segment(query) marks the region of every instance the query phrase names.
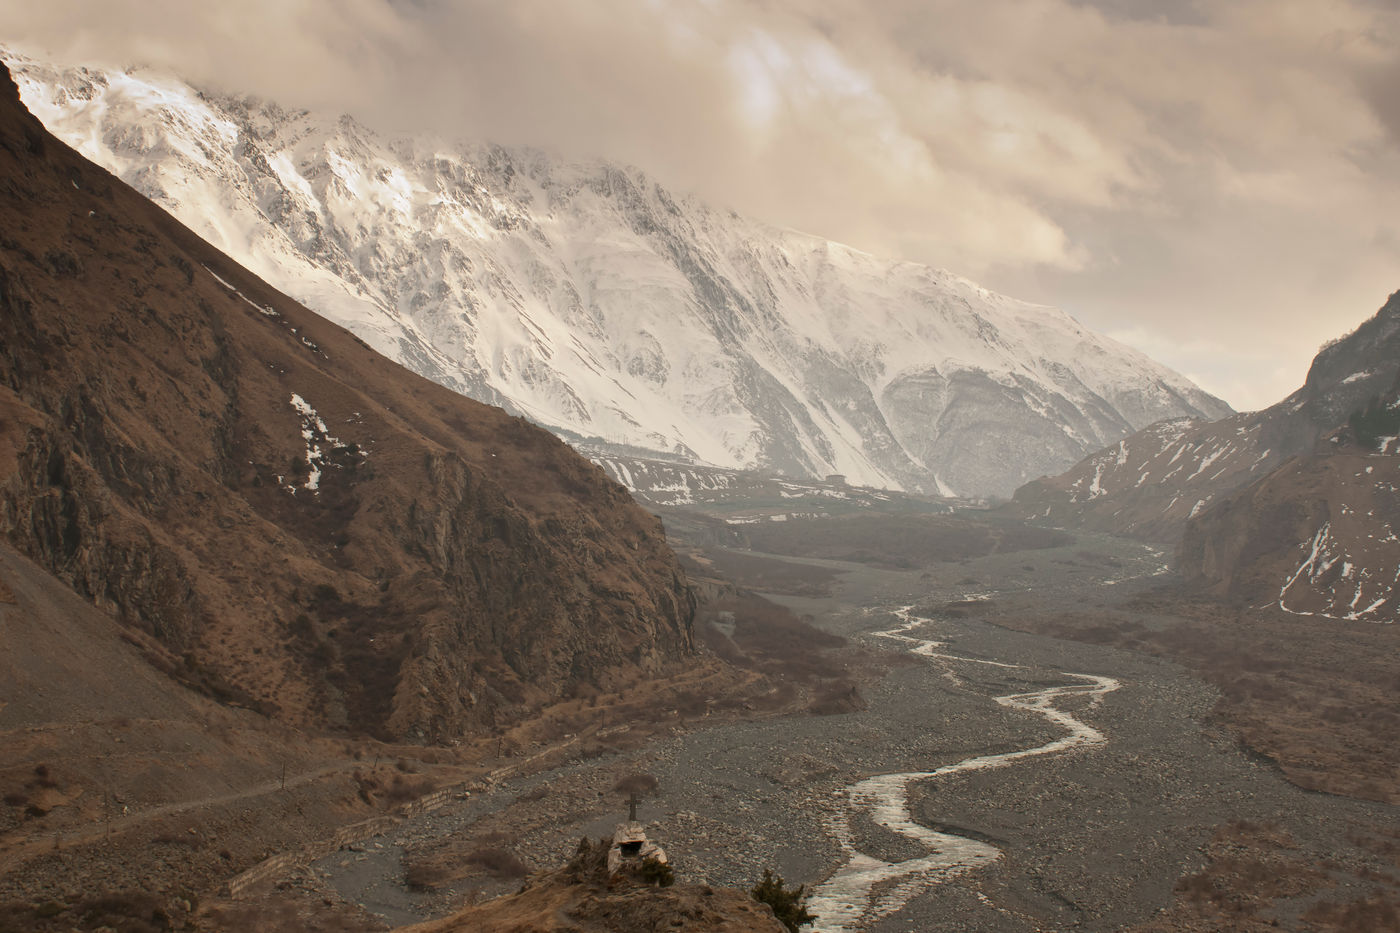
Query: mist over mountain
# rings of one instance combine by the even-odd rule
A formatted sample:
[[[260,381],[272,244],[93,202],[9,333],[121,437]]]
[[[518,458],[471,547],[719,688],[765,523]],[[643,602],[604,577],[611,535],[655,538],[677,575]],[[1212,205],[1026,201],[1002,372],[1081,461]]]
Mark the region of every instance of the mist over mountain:
[[[27,102],[54,132],[161,204],[250,268],[397,361],[450,388],[525,416],[568,439],[651,450],[708,464],[810,477],[841,473],[853,483],[946,495],[1004,495],[1032,477],[1059,471],[1086,453],[1162,418],[1224,416],[1229,407],[1143,355],[1085,329],[1063,312],[994,294],[948,272],[874,257],[816,237],[765,226],[667,191],[637,170],[598,162],[566,162],[535,151],[379,136],[348,118],[284,110],[271,102],[204,94],[170,77],[47,66],[19,57],[15,69]]]

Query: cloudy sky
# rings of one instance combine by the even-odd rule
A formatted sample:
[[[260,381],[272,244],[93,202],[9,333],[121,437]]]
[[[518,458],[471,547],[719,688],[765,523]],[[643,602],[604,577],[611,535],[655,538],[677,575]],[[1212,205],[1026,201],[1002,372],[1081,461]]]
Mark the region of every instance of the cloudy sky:
[[[1400,283],[1400,6],[1392,0],[491,0],[51,0],[0,0],[0,39],[72,60],[162,66],[225,90],[255,92],[292,105],[337,108],[388,131],[428,130],[628,160],[667,183],[769,221],[954,271],[1010,295],[1064,307],[1086,324],[1146,351],[1242,409],[1269,405],[1300,384],[1316,347],[1366,319]]]

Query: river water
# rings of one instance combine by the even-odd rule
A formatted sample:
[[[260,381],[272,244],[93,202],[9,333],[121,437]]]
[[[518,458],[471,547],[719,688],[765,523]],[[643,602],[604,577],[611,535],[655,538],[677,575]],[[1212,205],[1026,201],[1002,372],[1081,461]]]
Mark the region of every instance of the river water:
[[[1052,686],[1038,691],[995,697],[1002,706],[1034,712],[1067,732],[1051,742],[1011,752],[977,756],[931,770],[880,774],[859,781],[848,790],[849,806],[832,820],[831,830],[846,857],[846,863],[816,888],[808,900],[808,909],[818,917],[812,928],[817,933],[848,931],[896,912],[928,886],[979,867],[1000,857],[1000,850],[985,842],[929,829],[912,819],[909,797],[912,784],[960,772],[1000,768],[1027,759],[1105,743],[1105,735],[1056,705],[1069,697],[1089,696],[1093,706],[1121,684],[1110,677],[1063,672],[1063,676],[1083,681],[1077,684]],[[985,665],[1009,669],[1025,669],[1018,665],[945,653],[945,643],[909,634],[934,620],[914,616],[912,605],[893,610],[900,624],[877,635],[907,644],[909,652],[953,668],[960,664]],[[859,851],[852,828],[852,816],[868,812],[876,824],[928,849],[925,856],[890,862]]]
[[[1125,576],[1156,568],[1131,548],[1090,539],[1062,549],[1013,553],[911,573],[831,563],[842,574],[833,596],[781,598],[835,634],[898,646],[910,659],[861,686],[868,708],[835,716],[799,715],[686,725],[634,752],[569,762],[541,774],[510,776],[490,790],[410,821],[392,833],[313,865],[314,882],[396,923],[439,916],[461,901],[515,889],[477,877],[438,893],[416,892],[403,884],[406,861],[448,839],[509,838],[510,848],[539,869],[561,865],[581,837],[608,833],[624,811],[610,790],[620,775],[641,771],[658,777],[661,790],[638,814],[686,882],[747,888],[770,866],[790,884],[807,884],[816,931],[1015,933],[1068,928],[1105,933],[1148,922],[1175,898],[1174,883],[1202,866],[1202,846],[1229,821],[1285,821],[1302,859],[1369,859],[1349,841],[1356,826],[1394,825],[1394,809],[1299,791],[1210,721],[1219,694],[1173,664],[1140,653],[1028,635],[987,624],[988,611],[1087,614],[1130,598]],[[943,612],[932,622],[910,606],[967,605],[970,587],[994,600],[961,616]],[[1089,561],[1090,547],[1120,562]]]

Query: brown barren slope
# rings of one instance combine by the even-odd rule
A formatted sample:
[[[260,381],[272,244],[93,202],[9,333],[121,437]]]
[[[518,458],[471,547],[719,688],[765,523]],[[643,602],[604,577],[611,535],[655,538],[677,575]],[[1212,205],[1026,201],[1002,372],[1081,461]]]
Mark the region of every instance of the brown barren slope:
[[[1190,587],[1236,601],[1315,618],[1318,625],[1334,620],[1392,623],[1400,616],[1400,508],[1400,454],[1378,452],[1348,442],[1342,431],[1313,455],[1298,457],[1188,522],[1178,558],[1182,573]]]
[[[0,656],[0,929],[7,929],[13,899],[69,900],[129,887],[154,892],[210,887],[262,858],[268,849],[320,837],[329,825],[370,814],[370,807],[356,807],[352,771],[362,765],[350,759],[340,742],[314,739],[272,726],[254,712],[225,707],[162,674],[172,659],[157,642],[138,632],[120,628],[47,572],[0,543],[0,583],[10,598],[0,603],[5,650]]]
[[[55,140],[22,107],[7,72],[0,79],[0,530],[13,545],[94,603],[165,645],[184,680],[223,700],[263,710],[289,723],[440,743],[505,723],[582,684],[603,685],[682,661],[691,653],[692,600],[658,522],[594,467],[544,431],[418,378],[259,281],[114,178]]]

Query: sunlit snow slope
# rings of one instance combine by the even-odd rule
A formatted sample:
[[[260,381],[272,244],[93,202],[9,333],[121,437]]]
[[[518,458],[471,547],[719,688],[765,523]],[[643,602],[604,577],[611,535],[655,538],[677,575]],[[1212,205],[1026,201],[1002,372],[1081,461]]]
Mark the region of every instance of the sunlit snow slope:
[[[945,271],[877,258],[819,238],[768,227],[675,195],[635,170],[600,163],[561,162],[537,152],[378,136],[351,119],[284,110],[273,103],[202,93],[177,80],[146,73],[59,68],[7,53],[27,105],[55,134],[150,197],[262,277],[407,366],[462,393],[512,409],[568,437],[674,453],[722,467],[763,469],[801,477],[843,473],[851,483],[959,495],[1006,494],[1029,478],[1061,471],[1087,453],[1164,417],[1227,415],[1227,406],[1143,355],[1090,332],[1060,311],[996,295]]]

